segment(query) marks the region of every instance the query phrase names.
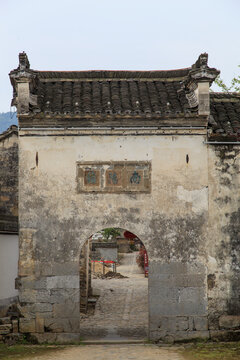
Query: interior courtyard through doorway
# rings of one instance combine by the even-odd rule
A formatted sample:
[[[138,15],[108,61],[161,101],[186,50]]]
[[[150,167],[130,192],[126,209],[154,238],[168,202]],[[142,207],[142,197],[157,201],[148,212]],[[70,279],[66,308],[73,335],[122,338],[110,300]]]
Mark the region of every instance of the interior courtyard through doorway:
[[[127,338],[144,339],[148,337],[148,255],[143,243],[137,236],[129,231],[117,228],[108,228],[92,235],[84,244],[81,251],[80,260],[80,336],[83,338],[100,338],[112,340],[117,339],[122,340]]]

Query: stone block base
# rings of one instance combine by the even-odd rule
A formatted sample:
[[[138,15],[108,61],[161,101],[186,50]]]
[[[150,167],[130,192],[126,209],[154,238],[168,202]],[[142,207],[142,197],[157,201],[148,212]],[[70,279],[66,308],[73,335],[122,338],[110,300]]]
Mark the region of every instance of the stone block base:
[[[234,330],[211,330],[210,332],[210,336],[211,340],[216,341],[239,341],[240,339],[240,330],[232,331]]]
[[[31,333],[31,338],[34,342],[35,341],[40,344],[46,343],[51,344],[51,343],[68,344],[75,344],[80,343],[81,339],[80,334],[78,333],[41,333],[43,334],[37,333]]]
[[[220,329],[240,329],[240,316],[226,315],[224,315],[219,318],[219,325]]]
[[[172,332],[157,330],[155,331],[150,331],[149,339],[155,342],[172,343],[176,341],[189,341],[197,339],[209,339],[210,335],[209,336],[209,331],[181,331]]]

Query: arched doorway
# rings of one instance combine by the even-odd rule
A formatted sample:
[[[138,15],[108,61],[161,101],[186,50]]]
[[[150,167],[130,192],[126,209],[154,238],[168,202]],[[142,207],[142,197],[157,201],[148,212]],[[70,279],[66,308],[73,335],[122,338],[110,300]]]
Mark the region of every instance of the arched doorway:
[[[148,337],[148,256],[143,242],[133,232],[120,228],[106,228],[94,234],[85,242],[81,250],[80,261],[80,337],[87,338],[121,339],[128,338],[142,339]]]

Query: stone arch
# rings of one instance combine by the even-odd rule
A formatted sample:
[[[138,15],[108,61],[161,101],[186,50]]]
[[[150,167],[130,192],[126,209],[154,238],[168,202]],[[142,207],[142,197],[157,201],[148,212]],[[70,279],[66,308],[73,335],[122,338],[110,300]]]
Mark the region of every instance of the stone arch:
[[[89,224],[83,229],[81,229],[79,237],[80,239],[80,243],[78,255],[79,257],[83,246],[87,240],[91,237],[91,235],[96,233],[106,228],[121,228],[129,231],[137,236],[143,243],[148,253],[150,253],[151,244],[150,243],[150,239],[151,235],[149,233],[147,236],[147,229],[149,229],[149,223],[146,221],[143,225],[142,221],[141,225],[135,222],[128,222],[120,217],[118,221],[113,222],[111,218],[109,221],[99,218],[94,224]]]

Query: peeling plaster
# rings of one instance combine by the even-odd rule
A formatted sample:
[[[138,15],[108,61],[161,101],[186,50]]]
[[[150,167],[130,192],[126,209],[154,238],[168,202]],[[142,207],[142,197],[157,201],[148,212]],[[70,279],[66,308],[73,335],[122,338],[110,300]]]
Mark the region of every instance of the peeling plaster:
[[[187,190],[182,186],[178,186],[177,189],[177,196],[179,200],[184,201],[190,203],[192,203],[192,211],[196,214],[200,214],[208,210],[208,189],[209,188],[205,187],[199,190]]]

